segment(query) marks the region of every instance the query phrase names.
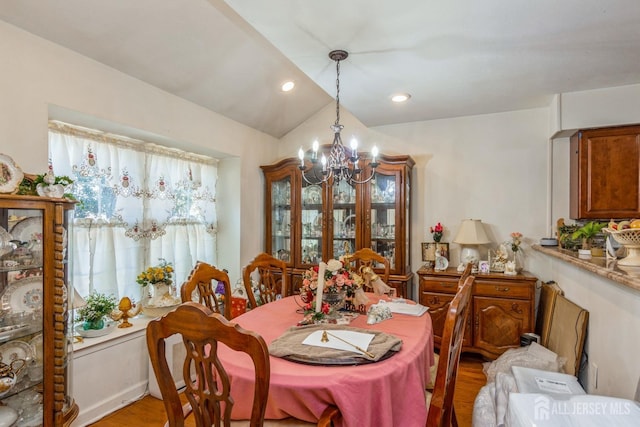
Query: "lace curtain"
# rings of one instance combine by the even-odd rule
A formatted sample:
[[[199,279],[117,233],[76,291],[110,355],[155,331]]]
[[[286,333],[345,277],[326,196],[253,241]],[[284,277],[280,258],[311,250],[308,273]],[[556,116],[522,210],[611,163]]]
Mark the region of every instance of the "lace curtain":
[[[80,294],[85,296],[93,291],[115,295],[118,299],[125,295],[139,302],[144,292],[135,279],[140,272],[164,259],[175,267],[173,287],[179,287],[198,260],[216,264],[216,225],[215,192],[217,177],[217,160],[159,146],[154,144],[72,126],[58,122],[51,122],[49,126],[49,149],[50,161],[56,176],[66,175],[74,180],[72,192],[80,203],[76,206],[69,251],[72,258],[72,283]]]

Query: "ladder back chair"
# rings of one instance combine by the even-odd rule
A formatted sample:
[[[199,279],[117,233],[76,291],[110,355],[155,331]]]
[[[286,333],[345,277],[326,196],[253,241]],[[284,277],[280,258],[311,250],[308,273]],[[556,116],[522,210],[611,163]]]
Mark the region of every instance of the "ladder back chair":
[[[197,291],[198,298],[197,302],[201,303],[214,312],[223,314],[225,318],[230,320],[232,318],[231,309],[231,287],[230,280],[226,271],[220,270],[209,264],[198,260],[195,266],[184,283],[180,286],[181,302],[194,301],[193,292]],[[215,291],[219,283],[223,283],[224,287],[224,301],[220,300],[216,295]]]
[[[453,398],[465,329],[469,312],[472,289],[475,278],[474,276],[468,276],[456,294],[450,305],[445,322],[441,344],[434,389],[432,393],[427,392],[428,408],[427,427],[458,427],[453,404]]]
[[[248,264],[243,270],[243,281],[249,302],[252,309],[260,305],[275,301],[278,297],[284,297],[288,296],[286,263],[266,253],[261,253]],[[252,283],[252,277],[257,271],[257,294],[254,293]]]

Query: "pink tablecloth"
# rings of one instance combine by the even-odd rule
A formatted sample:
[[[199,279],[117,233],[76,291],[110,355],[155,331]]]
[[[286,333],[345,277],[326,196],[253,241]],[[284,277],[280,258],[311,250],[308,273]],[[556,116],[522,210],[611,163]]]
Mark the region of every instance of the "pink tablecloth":
[[[352,322],[350,326],[378,330],[400,337],[403,341],[402,349],[390,358],[376,363],[354,366],[321,366],[300,364],[275,357],[270,357],[271,373],[269,397],[266,412],[266,419],[277,419],[292,417],[315,423],[324,409],[331,404],[336,405],[342,413],[342,427],[374,426],[379,427],[408,427],[425,425],[427,412],[424,390],[429,378],[429,368],[433,362],[433,342],[431,318],[427,313],[419,317],[398,314],[394,314],[393,318],[374,325],[366,325],[366,315],[361,315]],[[268,345],[301,319],[295,297],[289,297],[260,307],[234,319],[240,326],[260,333]],[[232,415],[233,419],[249,419],[253,389],[253,367],[248,357],[224,348],[220,358],[231,376],[232,393],[236,396],[247,396],[247,400],[237,397]],[[378,297],[370,295],[371,302],[377,302]]]

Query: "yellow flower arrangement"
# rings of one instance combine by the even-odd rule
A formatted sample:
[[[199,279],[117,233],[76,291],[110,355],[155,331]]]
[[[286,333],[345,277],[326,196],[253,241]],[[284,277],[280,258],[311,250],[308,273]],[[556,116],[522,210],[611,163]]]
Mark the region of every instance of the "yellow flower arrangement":
[[[172,274],[174,270],[171,264],[164,259],[160,257],[160,265],[154,266],[148,268],[137,276],[137,281],[143,288],[150,284],[154,284],[162,282],[166,283],[168,285],[172,285]]]

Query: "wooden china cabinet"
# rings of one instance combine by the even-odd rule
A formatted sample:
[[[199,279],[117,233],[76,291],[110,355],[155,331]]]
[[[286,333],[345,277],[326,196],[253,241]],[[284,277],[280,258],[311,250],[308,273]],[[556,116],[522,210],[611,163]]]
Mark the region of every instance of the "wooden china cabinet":
[[[296,292],[301,285],[301,273],[322,261],[339,257],[367,246],[390,260],[390,286],[396,288],[398,295],[407,296],[408,285],[412,279],[410,255],[411,172],[415,161],[407,155],[391,156],[380,155],[379,160],[374,179],[366,183],[352,186],[344,181],[334,184],[330,181],[321,185],[311,185],[305,181],[299,168],[300,160],[293,158],[283,160],[273,165],[261,166],[265,176],[266,188],[265,194],[266,246],[265,251],[287,262],[291,292]]]
[[[71,296],[68,283],[67,239],[74,203],[65,199],[0,194],[0,290],[1,294],[0,349],[0,423],[5,423],[16,417],[15,423],[1,424],[16,426],[43,426],[48,427],[69,426],[78,413],[78,408],[71,396],[71,377],[72,347],[68,319],[68,301]]]

